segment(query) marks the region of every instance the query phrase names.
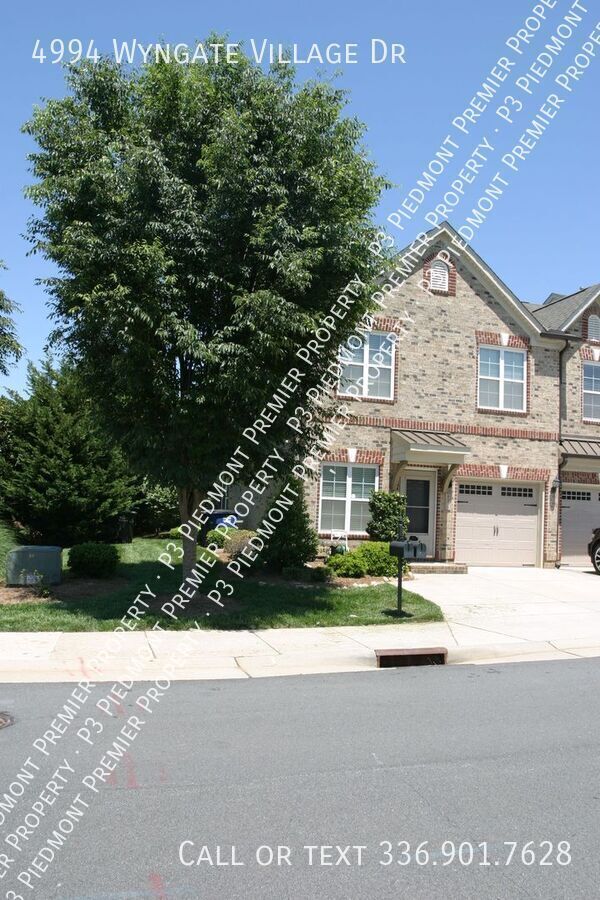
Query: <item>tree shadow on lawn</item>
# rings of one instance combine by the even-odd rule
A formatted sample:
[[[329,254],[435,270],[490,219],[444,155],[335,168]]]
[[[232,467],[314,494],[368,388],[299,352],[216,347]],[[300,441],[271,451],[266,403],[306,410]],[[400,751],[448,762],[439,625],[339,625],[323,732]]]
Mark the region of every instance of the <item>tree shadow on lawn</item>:
[[[230,574],[221,560],[217,562],[193,597],[180,609],[173,602],[183,579],[180,565],[173,571],[157,562],[153,547],[134,544],[123,550],[116,577],[109,581],[102,579],[76,579],[67,574],[64,583],[49,600],[38,600],[46,606],[47,629],[51,630],[52,613],[56,614],[56,629],[69,628],[64,616],[73,616],[73,626],[80,618],[82,630],[98,623],[98,630],[108,630],[117,626],[130,608],[135,605],[137,594],[147,586],[158,596],[149,601],[148,594],[141,597],[149,606],[137,605],[146,615],[140,616],[137,630],[151,629],[156,621],[163,628],[173,630],[191,628],[195,620],[200,628],[232,630],[278,627],[338,627],[344,625],[390,624],[395,621],[434,621],[442,618],[440,610],[417,595],[405,591],[403,614],[398,618],[395,608],[397,592],[393,584],[345,587],[335,583],[292,583],[257,572],[241,580]],[[221,578],[234,586],[234,593],[230,597],[222,586],[221,607],[206,596]],[[166,603],[173,603],[173,619],[160,608]]]
[[[311,584],[262,581],[260,573],[235,582],[232,597],[222,592],[222,608],[206,595],[224,575],[231,584],[231,578],[223,563],[218,562],[194,597],[181,609],[172,601],[181,584],[182,576],[180,567],[173,572],[161,565],[159,572],[156,561],[123,561],[118,568],[119,578],[111,581],[112,591],[103,579],[86,579],[87,593],[74,587],[79,580],[68,577],[51,602],[53,609],[76,616],[86,615],[106,625],[114,623],[113,628],[136,601],[137,593],[147,586],[158,596],[150,600],[147,595],[141,597],[149,606],[137,605],[146,614],[139,619],[138,630],[151,628],[157,620],[163,628],[172,630],[190,628],[195,620],[200,628],[231,630],[268,628],[317,627],[387,623],[396,611],[390,608],[396,597],[396,588],[392,585],[367,586],[354,589],[332,584]],[[166,603],[173,604],[173,619],[160,608]],[[415,618],[413,611],[405,610],[401,618],[407,620]],[[417,618],[423,620],[424,616],[417,611]]]
[[[217,580],[229,577],[225,567],[220,561],[205,579],[195,596],[181,609],[172,600],[183,580],[180,566],[173,572],[162,566],[157,574],[157,563],[145,561],[125,561],[120,563],[118,571],[119,578],[108,583],[102,579],[78,579],[67,577],[48,602],[54,609],[75,615],[84,614],[102,622],[120,620],[135,603],[137,594],[148,586],[157,596],[151,600],[146,594],[141,597],[148,607],[138,604],[138,609],[146,614],[140,619],[138,629],[151,628],[156,620],[166,629],[189,628],[192,620],[197,620],[199,626],[210,629],[235,629],[267,627],[289,617],[289,624],[301,625],[304,616],[310,616],[318,620],[320,615],[335,612],[336,605],[329,596],[334,591],[328,584],[303,586],[259,584],[260,576],[235,583],[233,597],[222,595],[223,608],[205,595],[214,588]],[[161,610],[164,603],[172,603],[174,619]]]
[[[394,619],[411,619],[415,617],[413,613],[409,612],[404,608],[399,612],[397,608],[395,609],[384,609],[381,611],[383,616]]]

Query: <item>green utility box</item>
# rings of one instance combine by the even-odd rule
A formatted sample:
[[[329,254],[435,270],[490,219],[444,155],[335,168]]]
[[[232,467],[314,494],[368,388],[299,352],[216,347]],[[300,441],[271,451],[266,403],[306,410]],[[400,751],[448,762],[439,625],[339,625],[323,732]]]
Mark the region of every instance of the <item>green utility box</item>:
[[[21,586],[41,584],[47,585],[60,583],[62,568],[62,548],[53,546],[22,546],[12,550],[7,554],[6,565],[6,583],[10,586]]]

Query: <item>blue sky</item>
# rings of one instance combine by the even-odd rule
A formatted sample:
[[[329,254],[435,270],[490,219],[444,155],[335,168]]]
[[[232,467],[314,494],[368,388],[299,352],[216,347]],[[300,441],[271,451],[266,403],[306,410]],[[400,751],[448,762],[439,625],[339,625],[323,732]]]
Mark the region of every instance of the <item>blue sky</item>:
[[[559,0],[521,58],[507,50],[503,41],[521,27],[534,2],[507,0],[500,4],[483,4],[478,0],[433,1],[427,4],[392,0],[369,4],[355,0],[307,0],[293,5],[271,0],[222,0],[217,4],[193,0],[72,2],[36,0],[4,8],[4,36],[0,70],[3,98],[3,130],[0,145],[1,198],[0,253],[9,270],[0,274],[0,285],[23,309],[16,323],[29,360],[39,360],[50,329],[44,291],[34,280],[53,271],[42,258],[27,256],[28,246],[23,236],[31,208],[22,195],[29,178],[25,156],[31,146],[19,129],[37,101],[64,93],[61,67],[31,59],[36,39],[48,50],[51,38],[93,40],[101,53],[112,49],[112,39],[193,43],[213,31],[229,33],[231,41],[255,39],[299,44],[301,50],[314,42],[358,42],[360,63],[342,67],[338,82],[350,91],[349,111],[367,124],[366,143],[381,172],[398,186],[384,196],[378,215],[382,222],[404,197],[448,133],[461,142],[451,176],[482,135],[487,135],[498,155],[511,147],[554,87],[553,78],[568,65],[600,17],[600,0],[584,0],[589,12],[531,98],[518,89],[516,95],[526,103],[512,127],[499,120],[491,106],[467,139],[449,124],[469,102],[498,58],[508,52],[517,62],[516,73],[526,70],[570,7],[570,0]],[[539,303],[552,291],[567,293],[600,280],[598,177],[599,118],[597,97],[600,63],[594,60],[567,100],[518,174],[510,172],[509,186],[471,243],[521,299]],[[370,42],[373,37],[406,45],[406,65],[370,63]],[[460,226],[499,165],[492,160],[450,219]],[[400,247],[409,242],[423,225],[422,215],[397,236]],[[0,387],[24,387],[25,360]],[[440,201],[444,188],[432,191],[423,213]],[[300,66],[299,79],[314,75],[320,66]]]

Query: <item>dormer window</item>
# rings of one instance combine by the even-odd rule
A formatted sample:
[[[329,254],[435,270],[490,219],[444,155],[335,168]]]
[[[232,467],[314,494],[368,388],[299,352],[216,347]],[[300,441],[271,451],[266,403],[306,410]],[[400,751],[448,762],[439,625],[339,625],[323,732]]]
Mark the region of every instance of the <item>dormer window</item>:
[[[600,343],[600,315],[594,314],[589,316],[587,326],[587,334],[588,340],[599,341]]]
[[[430,290],[438,291],[447,293],[449,288],[449,268],[447,264],[440,259],[436,259],[431,262],[429,274],[429,284]]]

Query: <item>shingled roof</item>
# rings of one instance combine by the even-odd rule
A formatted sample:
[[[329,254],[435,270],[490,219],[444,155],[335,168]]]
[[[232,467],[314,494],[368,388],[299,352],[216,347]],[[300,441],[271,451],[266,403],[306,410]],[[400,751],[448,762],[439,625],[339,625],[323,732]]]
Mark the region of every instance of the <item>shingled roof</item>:
[[[553,331],[566,331],[570,325],[600,293],[600,283],[579,290],[571,295],[550,294],[544,304],[533,311],[534,316],[538,319],[545,329]]]

